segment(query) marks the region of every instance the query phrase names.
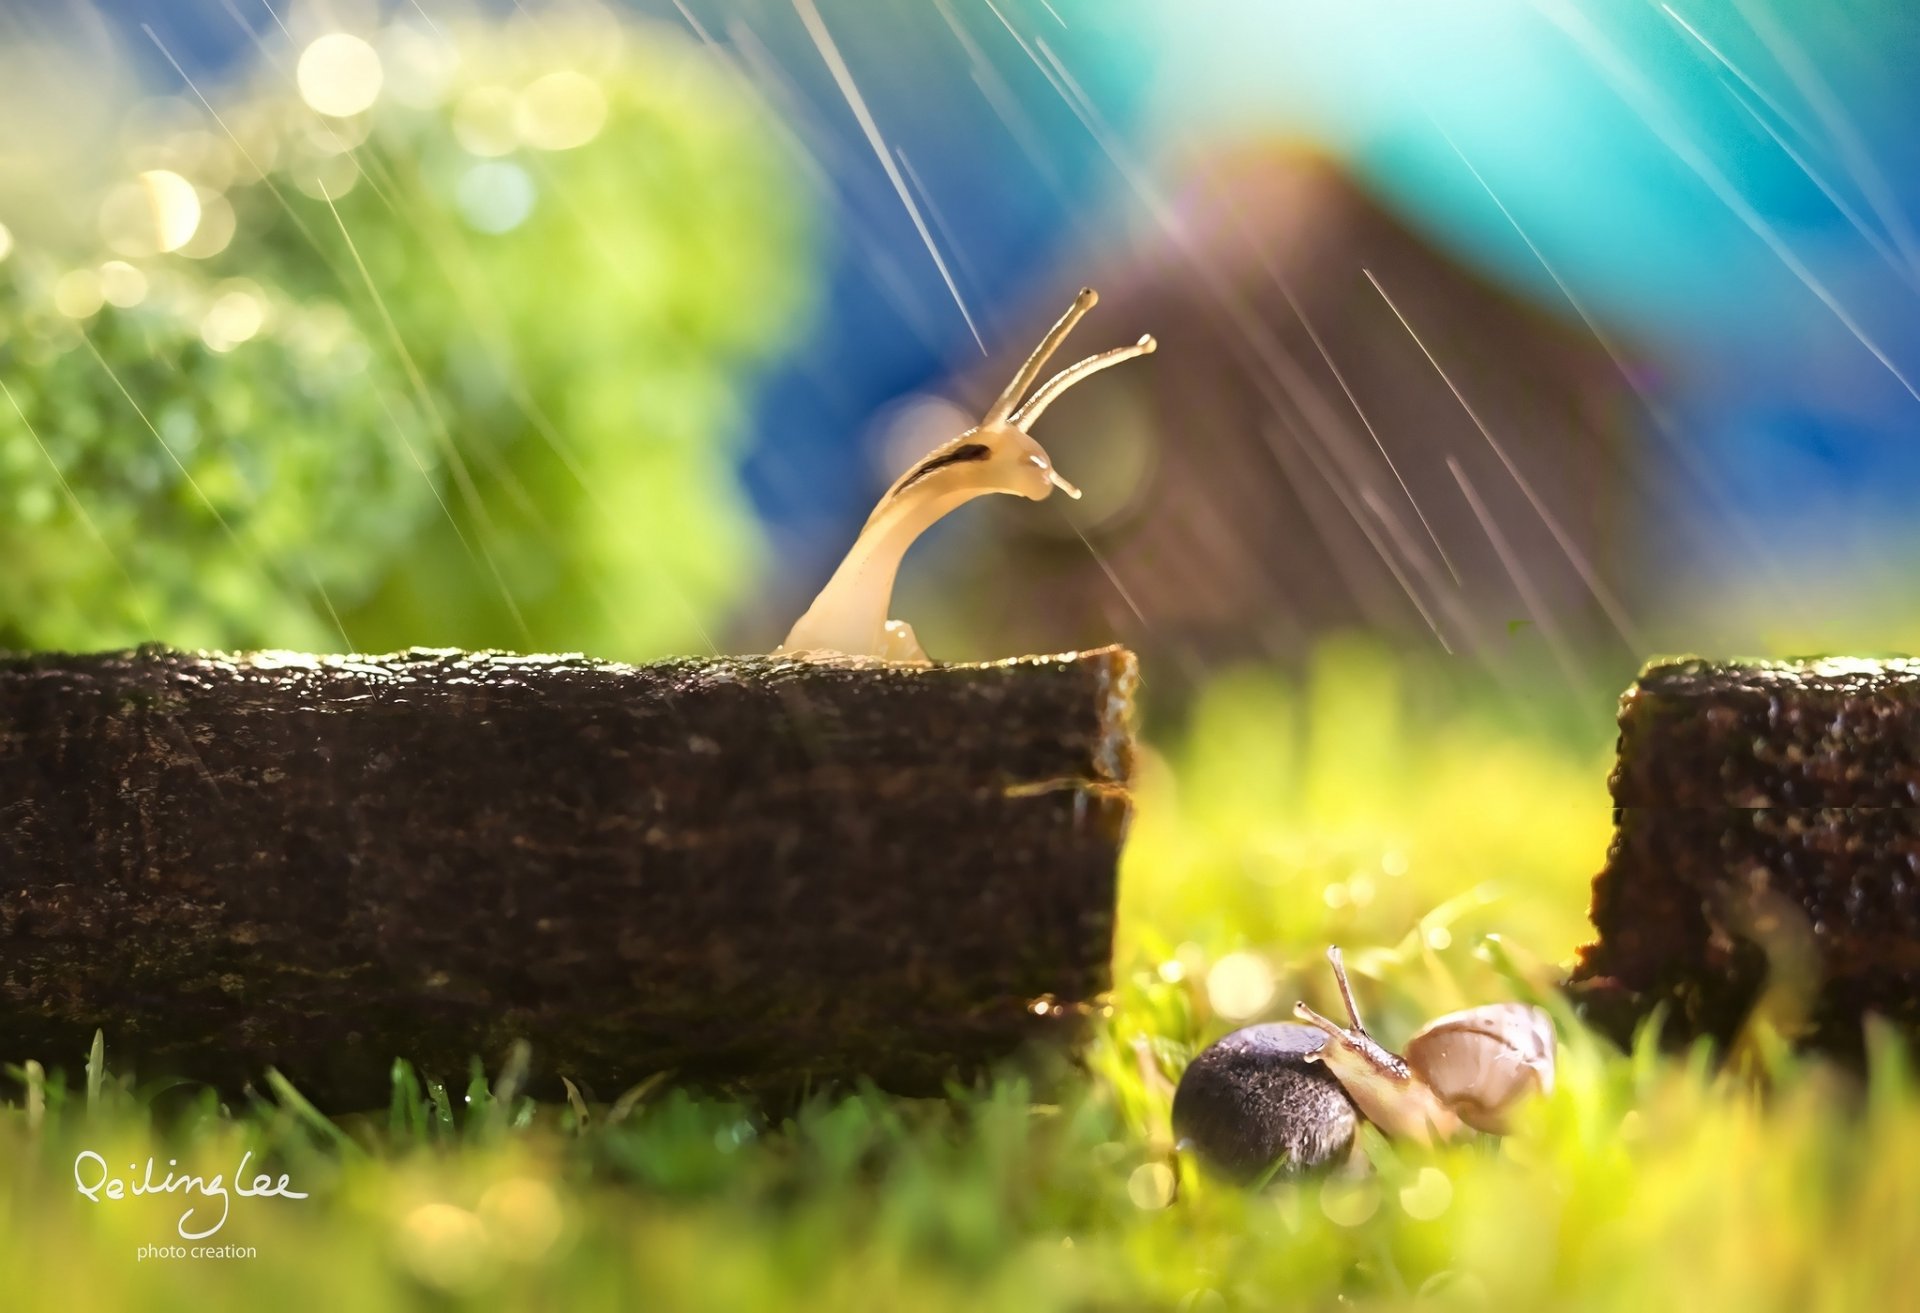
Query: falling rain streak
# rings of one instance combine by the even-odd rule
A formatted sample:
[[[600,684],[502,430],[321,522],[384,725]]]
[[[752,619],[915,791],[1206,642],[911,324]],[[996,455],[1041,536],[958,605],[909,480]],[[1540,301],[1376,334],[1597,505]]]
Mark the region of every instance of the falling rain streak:
[[[1377,400],[1337,323],[1271,248],[1251,279],[1208,246],[1174,185],[1182,163],[1134,133],[1086,54],[1093,26],[1046,0],[935,1],[919,29],[1010,157],[1027,163],[1021,186],[1057,194],[1071,239],[1048,268],[1064,276],[1139,239],[1162,246],[1229,339],[1227,349],[1261,404],[1252,459],[1276,470],[1302,503],[1300,532],[1332,552],[1331,570],[1359,614],[1419,620],[1447,654],[1479,648],[1473,604],[1494,571],[1453,498],[1457,490],[1556,663],[1578,675],[1578,618],[1552,614],[1554,562],[1527,558],[1532,526],[1496,522],[1512,483],[1606,623],[1630,651],[1644,652],[1649,635],[1578,535],[1499,405],[1487,400],[1392,265],[1360,269],[1506,475],[1477,464],[1478,445],[1418,451],[1404,417]],[[443,521],[526,642],[534,638],[519,571],[502,562],[512,525],[557,540],[563,531],[499,441],[463,434],[428,363],[438,344],[411,339],[391,305],[395,274],[361,250],[369,211],[414,233],[424,257],[406,276],[436,279],[504,407],[580,490],[582,506],[611,532],[626,518],[562,411],[540,395],[512,332],[516,303],[486,278],[476,251],[487,241],[557,215],[595,255],[607,282],[644,300],[658,260],[574,188],[553,157],[590,147],[621,112],[615,86],[587,67],[548,67],[519,79],[443,80],[437,91],[463,155],[445,182],[412,176],[368,123],[419,80],[389,32],[316,31],[309,16],[221,2],[283,94],[297,95],[323,159],[299,173],[265,159],[222,92],[204,91],[150,24],[142,30],[223,140],[348,300],[365,306],[404,378],[378,398],[411,473],[432,491],[428,518]],[[924,118],[897,112],[870,43],[809,0],[770,12],[669,0],[703,58],[751,87],[771,136],[829,209],[822,221],[860,261],[859,275],[946,369],[956,339],[988,352],[986,327],[1025,311],[1010,299],[1004,257],[970,238],[976,198],[943,173]],[[1759,4],[1738,0],[1730,17],[1708,21],[1681,4],[1657,3],[1660,39],[1694,53],[1715,94],[1724,93],[1876,256],[1911,286],[1920,286],[1920,237],[1827,72]],[[1913,398],[1920,390],[1847,281],[1824,276],[1697,140],[1658,83],[1620,50],[1592,5],[1540,0],[1535,6],[1640,123]],[[111,258],[62,272],[51,301],[79,326],[154,295],[156,257],[219,254],[236,238],[230,199],[163,160],[138,160],[104,196],[101,216]],[[1599,345],[1667,448],[1709,496],[1731,507],[1726,478],[1670,413],[1662,396],[1465,153],[1433,125]],[[150,399],[87,338],[90,355],[229,541],[281,590],[312,597],[346,644],[340,610],[310,562],[260,551],[199,482],[194,454],[163,439]],[[274,335],[276,304],[265,276],[221,281],[199,318],[202,343],[219,354]],[[1173,628],[1105,527],[1066,515],[1082,551],[1145,634]],[[649,558],[657,594],[710,651],[718,645],[665,552]],[[1778,570],[1778,549],[1733,507],[1722,516],[1759,570]],[[630,619],[621,578],[597,577],[594,596],[611,624]],[[110,555],[116,549],[63,474],[55,492]],[[408,14],[408,40],[452,46],[430,5]],[[517,5],[531,42],[545,37],[545,15]],[[418,446],[404,421],[415,410],[426,423]],[[1283,303],[1284,338],[1262,309]],[[1736,61],[1757,42],[1771,60]],[[1180,434],[1159,434],[1167,459]]]

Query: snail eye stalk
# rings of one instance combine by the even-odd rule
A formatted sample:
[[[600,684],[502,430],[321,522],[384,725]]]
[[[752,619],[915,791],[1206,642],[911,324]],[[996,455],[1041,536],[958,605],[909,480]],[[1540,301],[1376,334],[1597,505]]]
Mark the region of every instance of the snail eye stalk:
[[[1341,996],[1353,1029],[1360,1034],[1366,1035],[1367,1031],[1360,1017],[1345,969],[1341,952],[1337,946],[1329,946],[1327,957],[1332,966]]]
[[[1077,323],[1098,302],[1098,294],[1091,288],[1082,288],[1068,309],[1049,331],[1016,373],[1012,381],[984,415],[982,428],[1005,422],[1019,404],[1021,398],[1031,387],[1045,365]]]
[[[1052,402],[1074,384],[1096,373],[1129,359],[1153,353],[1158,344],[1151,335],[1143,335],[1135,344],[1110,350],[1083,360],[1053,376],[1023,405],[1011,415],[1011,426],[1024,431],[1036,421]]]

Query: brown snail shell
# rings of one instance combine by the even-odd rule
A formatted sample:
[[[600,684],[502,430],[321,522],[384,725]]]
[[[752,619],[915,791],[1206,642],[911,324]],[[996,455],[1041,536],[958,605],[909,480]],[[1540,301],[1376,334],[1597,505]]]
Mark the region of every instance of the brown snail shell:
[[[1464,1123],[1480,1131],[1505,1134],[1513,1110],[1536,1094],[1551,1094],[1554,1078],[1555,1040],[1550,1017],[1540,1008],[1518,1003],[1502,1003],[1471,1008],[1438,1018],[1421,1029],[1406,1045],[1405,1061]]]

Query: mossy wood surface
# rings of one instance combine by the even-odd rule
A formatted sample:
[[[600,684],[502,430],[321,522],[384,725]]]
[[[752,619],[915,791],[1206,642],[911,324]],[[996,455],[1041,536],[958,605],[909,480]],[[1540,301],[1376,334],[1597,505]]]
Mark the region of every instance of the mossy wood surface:
[[[1622,699],[1618,761],[1611,780],[1617,831],[1592,899],[1597,942],[1583,950],[1574,985],[1596,1021],[1623,1037],[1657,1005],[1665,1005],[1669,1038],[1732,1037],[1765,992],[1770,1022],[1796,1038],[1848,1053],[1860,1050],[1862,1016],[1876,1012],[1920,1034],[1920,661],[1839,660],[1740,664],[1692,660],[1651,664]]]
[[[463,1085],[470,1056],[496,1065],[514,1039],[531,1041],[537,1074],[568,1077],[604,1098],[653,1073],[777,1090],[862,1075],[899,1090],[929,1090],[1033,1039],[1070,1031],[1109,982],[1117,859],[1127,819],[1133,657],[1121,648],[984,665],[915,668],[748,657],[629,666],[578,658],[416,650],[384,657],[222,656],[150,648],[131,653],[0,657],[0,1050],[79,1058],[96,1027],[147,1072],[170,1071],[236,1089],[272,1063],[328,1107],[383,1101],[395,1056]]]

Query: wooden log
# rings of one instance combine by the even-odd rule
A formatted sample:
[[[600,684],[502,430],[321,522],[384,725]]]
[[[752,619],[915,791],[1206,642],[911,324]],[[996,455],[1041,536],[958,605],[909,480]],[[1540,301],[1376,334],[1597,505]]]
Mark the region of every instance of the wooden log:
[[[1666,1037],[1732,1039],[1765,989],[1791,1023],[1794,1039],[1849,1055],[1861,1050],[1863,1016],[1872,1011],[1920,1035],[1920,660],[1723,664],[1691,660],[1650,665],[1622,700],[1618,762],[1611,781],[1617,827],[1606,868],[1594,882],[1592,917],[1599,938],[1582,952],[1571,986],[1596,1022],[1622,1039],[1658,1005],[1667,1011]]]
[[[531,1041],[537,1070],[609,1094],[655,1071],[774,1093],[860,1075],[901,1091],[933,1091],[1034,1039],[1068,1034],[1109,984],[1116,862],[1129,812],[1131,654],[1121,649],[930,669],[750,656],[629,666],[581,658],[417,650],[383,657],[190,654],[155,647],[117,654],[0,657],[0,1055],[56,1061],[82,1054],[95,1027],[142,1066],[238,1088],[271,1063],[329,1108],[383,1102],[392,1060],[403,1056],[442,1079],[463,1079],[471,1055],[495,1063],[516,1038]]]

